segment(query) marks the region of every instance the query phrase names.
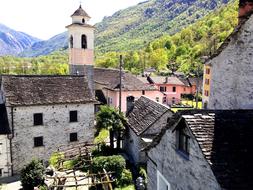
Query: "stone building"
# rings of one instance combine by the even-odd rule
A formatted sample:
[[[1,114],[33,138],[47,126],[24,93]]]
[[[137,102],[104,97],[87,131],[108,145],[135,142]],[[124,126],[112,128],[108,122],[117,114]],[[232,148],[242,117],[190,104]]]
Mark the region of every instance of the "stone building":
[[[10,146],[9,135],[11,131],[10,130],[7,115],[6,109],[4,105],[5,104],[0,104],[0,178],[2,177],[6,177],[10,176],[11,172],[11,167],[10,150]]]
[[[228,37],[218,50],[211,57],[206,63],[205,70],[203,94],[203,105],[209,109],[249,109],[253,108],[253,62],[252,64],[253,56],[252,52],[253,50],[253,24],[252,26],[253,18],[253,0],[240,0],[239,7],[239,23],[232,34]]]
[[[199,190],[250,190],[253,186],[253,161],[253,149],[252,144],[253,128],[252,124],[253,120],[253,110],[224,110],[220,111],[202,110],[196,110],[192,111],[183,111],[173,116],[166,127],[161,132],[149,147],[144,150],[148,152],[147,170],[148,176],[148,190],[172,190],[176,189]]]
[[[140,150],[144,148],[152,142],[153,138],[158,134],[159,134],[162,128],[165,127],[168,121],[173,114],[170,108],[149,98],[145,96],[141,96],[134,104],[134,107],[127,117],[128,121],[128,125],[126,135],[124,139],[124,148],[130,157],[131,155],[132,160],[136,165],[141,164],[146,164],[146,158],[145,153],[140,151]]]
[[[93,141],[94,131],[94,100],[90,90],[86,79],[82,76],[2,76],[2,89],[5,99],[5,106],[7,110],[8,119],[12,133],[10,147],[13,174],[18,173],[23,166],[34,158],[36,158],[47,161],[52,153],[57,151],[59,147],[74,145],[78,143],[89,142]]]

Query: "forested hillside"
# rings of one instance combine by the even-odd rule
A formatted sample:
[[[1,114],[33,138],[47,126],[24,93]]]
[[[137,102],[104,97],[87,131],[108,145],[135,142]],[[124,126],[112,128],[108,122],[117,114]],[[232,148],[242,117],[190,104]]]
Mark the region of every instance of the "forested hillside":
[[[201,57],[211,53],[220,46],[225,39],[234,29],[238,22],[237,20],[238,14],[238,1],[234,1],[208,15],[196,23],[189,26],[174,35],[165,35],[147,44],[142,50],[132,51],[125,53],[125,69],[126,69],[134,73],[139,73],[142,71],[144,64],[147,68],[152,67],[160,71],[168,69],[174,69],[188,73],[192,72],[201,62]],[[98,55],[96,61],[98,66],[105,67],[118,67],[118,57],[120,53],[113,52]]]
[[[97,29],[96,36],[96,48],[98,52],[120,51],[136,50],[144,46],[145,42],[149,42],[165,34],[172,35],[184,28],[190,24],[195,23],[199,19],[225,4],[233,0],[150,0],[132,7],[117,12],[113,15],[104,19],[102,22],[96,25]]]

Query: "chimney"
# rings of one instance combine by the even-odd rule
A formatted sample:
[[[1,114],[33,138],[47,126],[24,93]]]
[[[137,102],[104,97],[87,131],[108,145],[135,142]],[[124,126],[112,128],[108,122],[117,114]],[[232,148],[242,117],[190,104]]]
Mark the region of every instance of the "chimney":
[[[251,12],[253,11],[253,0],[239,0],[239,23],[240,23],[242,18],[245,16],[246,16]]]

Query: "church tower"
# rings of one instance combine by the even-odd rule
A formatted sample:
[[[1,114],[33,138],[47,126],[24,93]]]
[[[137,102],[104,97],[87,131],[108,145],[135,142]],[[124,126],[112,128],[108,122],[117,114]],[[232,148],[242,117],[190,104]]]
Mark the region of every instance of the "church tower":
[[[72,24],[65,27],[68,29],[69,49],[69,65],[70,75],[84,75],[86,76],[88,80],[89,86],[93,93],[94,93],[93,66],[94,68],[94,33],[95,27],[91,25],[88,24],[89,21],[91,17],[84,11],[81,5],[80,6],[71,16],[72,18]]]

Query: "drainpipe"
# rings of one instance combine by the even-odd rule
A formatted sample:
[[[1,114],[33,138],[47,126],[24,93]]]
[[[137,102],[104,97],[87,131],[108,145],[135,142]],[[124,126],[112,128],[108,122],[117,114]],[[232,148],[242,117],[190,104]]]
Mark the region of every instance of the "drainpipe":
[[[119,99],[119,110],[120,114],[122,110],[122,101],[121,103],[122,99],[122,73],[123,61],[123,57],[124,56],[120,55],[120,79],[119,84],[120,84]]]
[[[12,147],[12,140],[14,137],[14,118],[13,109],[15,108],[11,107],[11,137],[9,138],[10,142],[10,152],[11,166],[11,174],[13,177],[13,162]]]

